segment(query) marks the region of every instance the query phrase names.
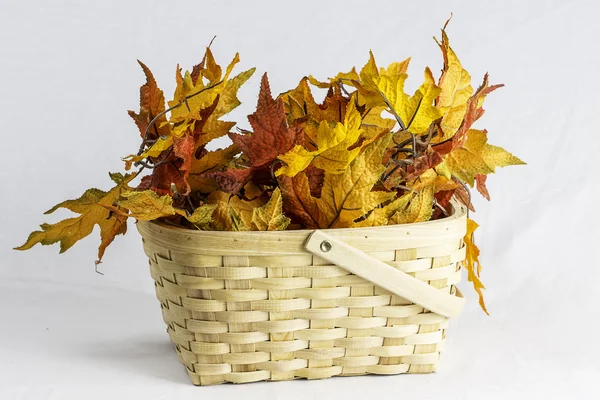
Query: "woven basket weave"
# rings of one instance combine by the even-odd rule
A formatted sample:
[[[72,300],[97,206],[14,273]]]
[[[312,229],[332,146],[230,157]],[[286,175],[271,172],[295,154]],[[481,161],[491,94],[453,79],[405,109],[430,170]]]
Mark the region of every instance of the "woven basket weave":
[[[137,227],[141,234],[169,334],[181,361],[186,367],[193,385],[209,385],[227,382],[242,383],[266,380],[281,380],[371,374],[427,373],[435,371],[445,340],[448,318],[458,314],[465,300],[454,285],[461,280],[460,264],[465,255],[463,240],[466,229],[466,209],[455,204],[449,218],[422,223],[368,228],[271,232],[213,232],[188,230],[154,222],[138,222]]]

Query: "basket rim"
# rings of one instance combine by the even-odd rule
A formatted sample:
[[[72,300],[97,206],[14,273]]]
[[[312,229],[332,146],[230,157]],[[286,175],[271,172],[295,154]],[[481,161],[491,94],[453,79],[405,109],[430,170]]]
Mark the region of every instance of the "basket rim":
[[[136,221],[137,224],[151,224],[173,231],[187,234],[188,235],[221,235],[229,237],[233,235],[240,236],[248,235],[254,237],[257,235],[266,234],[292,235],[300,232],[304,232],[308,234],[318,230],[332,234],[343,232],[351,231],[359,233],[385,229],[390,230],[400,227],[409,229],[413,227],[424,226],[452,221],[467,215],[466,207],[453,199],[448,205],[446,209],[450,215],[447,217],[434,220],[413,223],[351,228],[328,228],[306,229],[287,230],[277,231],[227,231],[205,230],[196,230],[168,224],[158,220],[146,221]]]
[[[241,256],[310,255],[303,246],[307,239],[317,229],[309,229],[278,231],[202,231],[173,226],[159,221],[138,221],[136,226],[145,242],[172,251],[190,254],[216,256]],[[355,228],[318,229],[361,250],[369,252],[387,251],[420,247],[437,246],[440,242],[455,243],[466,235],[466,207],[453,200],[449,206],[450,216],[442,219],[415,223]]]

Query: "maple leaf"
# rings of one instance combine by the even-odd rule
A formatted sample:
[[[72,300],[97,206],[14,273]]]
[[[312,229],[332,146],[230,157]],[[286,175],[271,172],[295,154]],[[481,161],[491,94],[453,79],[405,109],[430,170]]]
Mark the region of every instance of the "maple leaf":
[[[216,189],[217,185],[214,178],[210,174],[210,173],[221,169],[232,162],[234,158],[239,152],[239,147],[235,143],[226,148],[204,153],[199,159],[194,158],[192,161],[189,172],[188,180],[193,191],[199,191],[203,193],[209,193]]]
[[[173,207],[173,198],[169,195],[158,196],[153,190],[146,190],[144,191],[128,191],[121,194],[121,198],[117,202],[118,206],[128,210],[129,214],[124,215],[140,220],[149,221],[180,214],[199,229],[207,230],[212,220],[212,215],[216,208],[216,205],[208,204],[204,204],[194,209],[193,214],[189,214],[184,210]]]
[[[280,189],[278,188],[273,191],[271,198],[265,205],[259,208],[254,208],[252,216],[252,223],[255,230],[264,231],[270,231],[285,230],[290,223],[290,219],[283,214],[283,204]]]
[[[456,189],[458,185],[455,181],[437,173],[434,168],[430,168],[421,173],[419,176],[412,181],[407,183],[407,186],[411,189],[415,191],[419,191],[428,186],[433,186],[434,190],[434,194],[440,191],[444,191]]]
[[[367,108],[371,108],[388,107],[390,97],[393,101],[398,94],[408,98],[403,91],[404,83],[407,77],[406,72],[411,59],[409,58],[402,62],[395,62],[389,65],[388,68],[378,68],[372,52],[370,50],[369,55],[369,60],[361,70],[359,74],[360,80],[352,80],[351,83],[357,89],[359,101],[364,102]],[[387,96],[381,92],[387,88],[388,90]]]
[[[246,184],[250,182],[253,176],[257,174],[255,166],[250,168],[238,169],[231,168],[224,171],[209,172],[203,175],[206,177],[214,180],[221,191],[230,194],[238,194]]]
[[[351,227],[355,225],[355,221],[364,216],[380,205],[392,199],[397,194],[393,192],[374,191],[372,190],[385,168],[382,164],[383,155],[391,139],[388,135],[369,145],[350,165],[343,173],[337,174],[326,173],[324,179],[320,198],[315,198],[310,195],[310,187],[306,175],[302,173],[293,178],[281,176],[280,183],[284,204],[289,212],[310,226],[315,226],[319,228],[336,228]]]
[[[317,146],[317,150],[309,151],[303,146],[297,145],[287,153],[279,155],[279,159],[286,164],[276,171],[276,176],[284,174],[292,177],[304,170],[312,163],[315,167],[334,174],[343,172],[353,160],[357,157],[361,150],[359,147],[349,150],[357,141],[363,132],[361,127],[362,117],[351,100],[346,112],[344,123],[322,121],[319,125],[316,135],[313,139]]]
[[[489,315],[488,311],[485,304],[482,290],[485,288],[479,278],[481,267],[479,261],[480,250],[475,244],[473,240],[473,234],[479,225],[474,221],[470,219],[467,219],[467,232],[464,238],[466,249],[466,257],[462,264],[468,272],[468,280],[473,283],[474,288],[479,297],[479,304],[485,313]]]
[[[483,131],[471,129],[467,134],[463,145],[449,153],[444,160],[442,168],[447,168],[451,174],[473,187],[476,175],[481,174],[485,175],[495,172],[495,167],[503,167],[511,165],[521,165],[525,163],[507,151],[499,147],[487,144],[487,131]]]
[[[109,174],[116,186],[107,192],[95,188],[89,189],[78,199],[63,201],[44,213],[49,215],[61,207],[81,215],[66,219],[54,224],[45,223],[40,226],[43,230],[31,233],[24,245],[14,248],[18,250],[26,250],[37,244],[48,245],[60,243],[60,253],[65,252],[77,242],[90,234],[97,224],[100,229],[101,242],[96,263],[100,263],[106,248],[114,239],[116,235],[126,233],[126,217],[122,215],[112,212],[108,209],[120,196],[123,191],[130,190],[128,184],[137,174],[131,174],[123,175],[119,173]]]
[[[212,204],[204,204],[199,207],[195,208],[193,212],[190,216],[185,216],[188,221],[195,225],[198,229],[205,230],[210,230],[210,225],[213,220],[213,215],[218,205]]]
[[[319,87],[323,87],[320,82],[310,78],[304,77],[295,89],[282,93],[277,97],[282,99],[286,113],[290,122],[310,118],[318,123],[322,121],[333,121],[342,122],[345,116],[345,112],[349,99],[342,95],[339,81],[325,86],[328,90],[327,94],[324,100],[321,104],[317,104],[308,83],[310,82]]]
[[[148,221],[158,219],[162,217],[178,214],[185,217],[187,213],[183,210],[177,209],[173,207],[173,198],[169,195],[164,195],[160,196],[151,190],[145,190],[143,191],[126,191],[121,194],[121,198],[117,202],[119,207],[129,210],[129,214],[124,214],[139,220]]]
[[[392,216],[406,208],[412,198],[412,192],[398,197],[387,204],[376,208],[371,212],[361,221],[357,221],[355,227],[368,227],[389,225],[391,221]]]
[[[270,88],[266,72],[262,78],[257,108],[256,112],[247,117],[253,129],[253,133],[244,135],[233,133],[229,133],[230,139],[240,147],[253,166],[257,167],[272,163],[280,155],[288,151],[303,139],[302,125],[288,126],[282,100],[272,98]]]
[[[423,188],[413,196],[410,192],[411,198],[407,207],[398,211],[391,217],[389,222],[395,224],[402,224],[429,221],[433,213],[434,189],[433,185],[428,186]]]
[[[214,209],[213,220],[210,225],[211,230],[230,231],[240,231],[251,230],[252,226],[252,217],[255,209],[263,206],[265,204],[259,199],[249,201],[243,200],[235,195],[231,195],[220,191],[214,191],[208,197],[205,203],[216,206]]]
[[[338,73],[335,77],[329,78],[329,82],[320,81],[313,77],[312,75],[308,76],[308,80],[311,84],[315,86],[323,89],[327,89],[340,83],[340,82],[345,83],[353,81],[356,81],[360,79],[354,66],[350,71],[345,73],[343,72]]]
[[[473,93],[473,89],[470,83],[471,78],[469,74],[463,67],[450,45],[445,29],[442,29],[442,41],[438,44],[442,51],[444,62],[444,66],[437,85],[442,89],[436,101],[436,106],[447,108],[440,124],[442,130],[445,138],[453,136],[461,125],[467,110],[467,102]]]
[[[165,110],[165,100],[163,91],[159,89],[153,75],[149,69],[145,64],[138,60],[138,62],[142,69],[146,77],[146,83],[140,87],[140,110],[138,114],[131,110],[127,112],[132,118],[138,127],[141,136],[145,137],[148,126],[151,121]],[[152,129],[148,130],[149,139],[170,134],[167,126],[162,125],[166,122],[166,117],[162,116],[154,122]]]
[[[488,76],[487,72],[484,76],[482,83],[472,96],[467,100],[466,111],[463,119],[458,130],[451,138],[432,145],[435,151],[441,155],[439,156],[444,156],[453,150],[463,145],[469,131],[472,126],[478,119],[482,117],[485,111],[482,106],[486,96],[493,91],[505,85],[500,84],[489,86]]]

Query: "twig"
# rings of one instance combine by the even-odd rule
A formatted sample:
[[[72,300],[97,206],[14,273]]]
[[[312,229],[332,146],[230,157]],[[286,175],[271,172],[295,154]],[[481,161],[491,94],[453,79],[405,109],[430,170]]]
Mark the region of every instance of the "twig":
[[[336,82],[338,82],[338,85],[343,92],[349,97],[351,97],[350,93],[346,90],[343,84],[342,79],[340,79]]]

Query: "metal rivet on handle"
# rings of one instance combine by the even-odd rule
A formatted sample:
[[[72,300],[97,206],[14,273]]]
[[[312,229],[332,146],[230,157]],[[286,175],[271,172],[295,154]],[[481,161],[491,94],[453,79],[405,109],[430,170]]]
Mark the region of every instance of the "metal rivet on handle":
[[[325,252],[329,252],[332,248],[332,244],[328,241],[326,240],[322,242],[321,241],[320,247],[321,251]]]

